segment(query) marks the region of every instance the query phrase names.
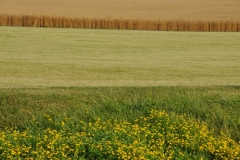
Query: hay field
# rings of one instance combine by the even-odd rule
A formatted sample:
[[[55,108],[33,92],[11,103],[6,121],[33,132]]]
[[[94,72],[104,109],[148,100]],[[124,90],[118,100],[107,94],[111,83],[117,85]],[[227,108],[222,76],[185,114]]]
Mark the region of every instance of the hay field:
[[[200,33],[178,32],[129,31],[107,30],[88,30],[68,29],[1,27],[0,28],[0,87],[53,87],[86,86],[171,86],[182,85],[191,86],[214,85],[240,85],[240,47],[240,33]]]
[[[0,1],[0,13],[14,14],[23,15],[31,15],[35,14],[42,15],[53,15],[71,17],[81,17],[104,18],[110,17],[113,18],[136,19],[190,19],[194,20],[199,19],[215,20],[230,19],[239,19],[240,13],[240,0],[210,0],[200,0],[202,1],[194,0],[161,0],[163,1],[155,0],[114,0],[116,1],[108,0],[41,0],[42,1],[34,0],[9,0],[7,1]]]

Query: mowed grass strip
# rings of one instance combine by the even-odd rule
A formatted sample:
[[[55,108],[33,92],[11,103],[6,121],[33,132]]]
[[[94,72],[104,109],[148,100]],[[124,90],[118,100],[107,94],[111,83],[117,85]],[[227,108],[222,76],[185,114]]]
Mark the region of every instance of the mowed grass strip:
[[[186,85],[196,86],[197,85],[240,85],[240,33],[197,33],[175,32],[135,31],[99,30],[69,29],[29,28],[7,27],[0,27],[0,87],[56,87],[60,86],[64,87],[75,86],[156,86],[161,85],[165,86]]]

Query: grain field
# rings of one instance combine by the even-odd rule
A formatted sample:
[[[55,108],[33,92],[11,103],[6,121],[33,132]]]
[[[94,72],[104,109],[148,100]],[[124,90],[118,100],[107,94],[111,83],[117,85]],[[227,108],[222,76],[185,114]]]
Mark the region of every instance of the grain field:
[[[134,19],[169,19],[202,20],[202,19],[206,20],[239,19],[240,17],[240,0],[210,0],[200,0],[202,1],[194,0],[150,0],[92,0],[40,0],[42,1],[34,0],[9,0],[7,1],[0,1],[0,13],[10,14],[27,15],[31,15],[35,14],[42,15],[50,15],[72,17],[82,17],[101,18],[105,18],[109,17],[113,18]]]
[[[205,0],[201,1],[193,1],[187,0],[179,1],[175,0],[165,1],[151,0],[147,1],[139,0],[134,0],[130,1],[126,0],[117,1],[105,0],[100,1],[96,0],[74,0],[66,1],[62,0],[58,1],[52,0],[42,0],[44,1],[28,0],[19,1],[13,0],[0,2],[0,26],[16,26],[39,27],[68,28],[106,29],[142,30],[171,31],[203,31],[207,32],[211,31],[232,32],[236,32],[240,31],[240,1],[236,0],[225,1],[223,0],[218,1],[216,0],[209,1]]]

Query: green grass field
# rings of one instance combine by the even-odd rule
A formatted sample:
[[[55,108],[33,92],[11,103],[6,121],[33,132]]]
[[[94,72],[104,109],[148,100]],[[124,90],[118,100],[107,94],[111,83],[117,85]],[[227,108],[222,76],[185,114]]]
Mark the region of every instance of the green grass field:
[[[169,32],[135,31],[101,30],[31,28],[0,27],[0,159],[67,159],[193,159],[237,159],[240,155],[240,47],[240,33],[211,33]]]
[[[25,28],[1,27],[0,30],[0,87],[46,87],[105,86],[157,86],[161,85],[165,86],[188,85],[194,86],[213,85],[239,85],[240,69],[240,33],[205,33],[171,32],[135,31],[103,30],[58,29],[36,28]]]

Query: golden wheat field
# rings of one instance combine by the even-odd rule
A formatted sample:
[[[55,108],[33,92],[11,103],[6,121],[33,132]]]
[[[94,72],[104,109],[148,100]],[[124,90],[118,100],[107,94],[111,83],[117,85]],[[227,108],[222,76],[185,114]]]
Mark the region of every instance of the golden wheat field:
[[[209,1],[205,0],[200,1],[194,0],[145,0],[81,0],[57,0],[43,0],[39,1],[35,0],[9,0],[7,1],[0,1],[0,26],[17,26],[40,27],[73,28],[109,29],[149,30],[168,31],[231,31],[233,32],[240,31],[240,0],[213,0]]]
[[[204,19],[211,20],[234,19],[240,19],[240,1],[238,0],[171,0],[66,0],[22,0],[0,0],[0,13],[27,15],[35,14],[46,15],[52,15],[72,17],[81,17],[104,18],[109,17],[113,18],[136,19]]]

